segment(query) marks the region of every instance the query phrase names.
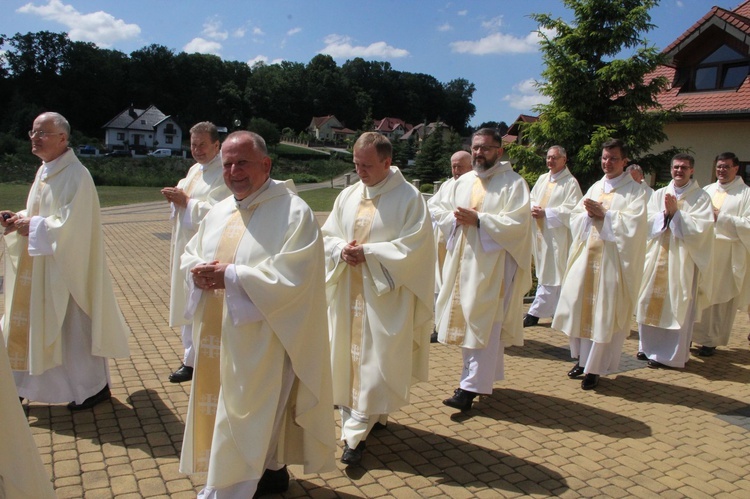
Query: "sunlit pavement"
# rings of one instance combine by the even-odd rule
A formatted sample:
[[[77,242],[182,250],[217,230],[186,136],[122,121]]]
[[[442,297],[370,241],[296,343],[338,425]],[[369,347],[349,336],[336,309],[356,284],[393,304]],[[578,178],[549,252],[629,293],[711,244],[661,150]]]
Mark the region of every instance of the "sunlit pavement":
[[[549,328],[549,318],[526,330],[526,346],[506,350],[505,365],[506,381],[496,383],[493,395],[479,398],[472,410],[462,415],[440,403],[456,389],[461,362],[459,349],[442,345],[431,345],[430,381],[413,387],[412,404],[393,414],[386,428],[370,435],[361,467],[347,468],[338,462],[342,449],[337,449],[337,470],[323,475],[303,475],[299,466],[290,467],[293,477],[285,497],[545,497],[750,497],[750,352],[746,338],[750,330],[746,313],[738,313],[731,344],[708,358],[692,356],[685,370],[651,369],[635,358],[638,337],[634,332],[626,342],[619,373],[603,377],[596,391],[581,391],[580,380],[569,380],[565,374],[572,367],[565,335]],[[64,405],[29,404],[29,423],[59,498],[121,498],[194,497],[203,481],[177,471],[190,385],[168,383],[167,375],[181,364],[180,333],[167,325],[170,223],[166,202],[103,209],[107,252],[120,306],[132,330],[130,358],[111,362],[113,400],[88,411],[71,414]]]

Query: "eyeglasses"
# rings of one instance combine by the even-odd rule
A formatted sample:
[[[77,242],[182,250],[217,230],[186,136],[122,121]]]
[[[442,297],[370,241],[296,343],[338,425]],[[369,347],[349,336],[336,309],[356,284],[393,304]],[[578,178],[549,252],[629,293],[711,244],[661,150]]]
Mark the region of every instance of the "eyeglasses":
[[[37,136],[41,138],[43,138],[47,136],[56,135],[60,135],[64,133],[62,132],[47,132],[35,130],[29,130],[28,133],[29,138],[33,138]]]
[[[614,157],[606,157],[602,156],[601,159],[602,162],[618,162],[622,160],[624,158]]]
[[[551,160],[555,161],[562,158],[562,156],[547,156],[546,158],[547,160]]]
[[[674,165],[670,168],[672,168],[672,170],[682,170],[686,171],[691,169],[694,167],[687,165]]]
[[[484,153],[488,152],[493,149],[498,149],[501,147],[497,146],[472,146],[471,149],[474,152],[480,152]]]
[[[717,164],[716,167],[717,170],[728,169],[729,169],[735,166],[736,165],[721,164]]]

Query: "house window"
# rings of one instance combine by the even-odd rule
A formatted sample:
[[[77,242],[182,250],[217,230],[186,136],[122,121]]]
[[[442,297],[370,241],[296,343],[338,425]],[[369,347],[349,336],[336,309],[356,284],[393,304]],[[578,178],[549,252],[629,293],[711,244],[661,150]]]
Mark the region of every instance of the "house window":
[[[122,132],[118,132],[116,136],[116,139],[119,141],[124,141],[125,137],[125,134]]]
[[[750,68],[750,58],[725,45],[723,45],[697,64],[694,69],[691,90],[698,91],[704,91],[722,89],[730,89],[739,87],[747,76]]]
[[[171,136],[166,136],[165,138],[165,142],[168,144],[172,144],[173,142],[173,137]]]

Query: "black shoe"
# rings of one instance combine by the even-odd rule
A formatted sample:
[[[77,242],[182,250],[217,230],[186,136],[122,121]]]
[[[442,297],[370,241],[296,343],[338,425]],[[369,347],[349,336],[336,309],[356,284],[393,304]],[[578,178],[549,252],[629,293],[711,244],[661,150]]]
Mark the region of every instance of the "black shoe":
[[[387,429],[387,423],[383,424],[378,421],[374,425],[372,431],[378,431]]]
[[[19,397],[19,401],[22,405],[24,400],[24,399],[23,397]]]
[[[431,334],[430,339],[430,343],[438,343],[438,333],[435,331]]]
[[[597,387],[599,383],[600,376],[595,374],[586,374],[582,382],[581,386],[583,390],[591,390]]]
[[[473,400],[477,395],[476,393],[468,391],[459,388],[454,391],[454,395],[450,398],[442,401],[444,405],[457,409],[463,412],[470,410],[472,406]]]
[[[290,476],[286,466],[278,470],[272,470],[266,469],[258,483],[254,498],[272,494],[280,494],[286,492],[289,487],[289,482]]]
[[[649,360],[647,356],[644,352],[639,352],[636,354],[636,358],[639,360],[643,361],[647,361]]]
[[[523,327],[530,327],[535,326],[539,323],[539,318],[530,314],[526,313],[523,319]]]
[[[341,458],[341,462],[347,465],[351,466],[355,466],[360,464],[366,445],[366,441],[361,441],[354,449],[350,448],[345,442],[344,451]]]
[[[713,347],[701,346],[698,350],[698,355],[704,357],[709,357],[714,355],[716,348],[717,347]]]
[[[180,383],[192,380],[194,368],[182,364],[177,370],[169,375],[169,381],[173,383]]]
[[[669,366],[653,360],[648,360],[647,366],[650,368],[656,369],[661,368],[669,368]]]
[[[77,411],[84,410],[92,408],[100,403],[111,399],[111,393],[108,385],[106,385],[101,391],[85,400],[81,404],[77,404],[74,402],[70,402],[67,407],[71,411]]]
[[[574,379],[584,374],[584,368],[582,367],[577,363],[567,374],[568,378]]]

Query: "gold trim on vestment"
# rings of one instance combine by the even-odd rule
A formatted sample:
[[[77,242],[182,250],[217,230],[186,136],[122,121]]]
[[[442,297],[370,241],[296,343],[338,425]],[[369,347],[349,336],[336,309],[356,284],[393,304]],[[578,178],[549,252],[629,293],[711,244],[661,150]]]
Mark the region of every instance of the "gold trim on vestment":
[[[193,383],[193,397],[191,401],[193,408],[193,472],[207,472],[215,423],[216,413],[221,385],[220,358],[225,289],[203,290],[205,296],[201,321],[195,342],[196,354]],[[225,226],[213,260],[217,260],[221,263],[233,263],[240,242],[255,208],[248,210],[238,210],[230,217]]]
[[[557,184],[554,180],[550,177],[546,186],[545,191],[539,203],[539,208],[546,209],[550,199],[553,191]],[[542,231],[544,222],[544,218],[537,218],[536,221],[539,230],[537,234],[537,238],[540,239],[542,238]]]
[[[648,302],[644,324],[655,326],[660,325],[665,299],[668,293],[669,288],[668,269],[668,260],[671,235],[671,231],[668,227],[660,237],[659,243],[660,247],[656,265],[655,274],[650,297]]]
[[[464,257],[464,253],[466,242],[466,232],[474,227],[464,225],[460,227],[459,236],[461,239],[458,246],[459,255],[458,260],[458,267],[451,297],[451,304],[445,338],[445,344],[458,345],[463,344],[466,333],[467,325],[461,304],[461,292],[460,288],[461,272]],[[470,200],[470,206],[479,212],[483,204],[486,192],[486,186],[480,177],[476,177],[472,189]]]
[[[592,327],[594,322],[595,306],[599,291],[600,275],[603,253],[604,242],[601,238],[600,231],[596,219],[592,219],[591,228],[586,249],[587,253],[586,268],[583,289],[581,317],[581,325],[580,338],[588,339],[592,339]],[[605,209],[609,209],[612,200],[614,196],[614,190],[609,193],[602,193],[598,201],[602,204]]]
[[[717,210],[721,210],[721,208],[725,200],[728,193],[724,190],[717,189],[711,199],[713,207]]]
[[[361,379],[360,375],[361,369],[364,332],[367,319],[362,269],[365,263],[354,266],[349,266],[350,276],[350,291],[349,295],[351,326],[350,330],[351,334],[350,341],[351,365],[350,380],[351,386],[349,407],[357,411],[361,411],[360,400]],[[377,210],[377,203],[380,196],[371,199],[361,198],[353,228],[353,239],[357,245],[365,244],[369,239],[372,226]]]
[[[12,307],[10,311],[7,350],[12,371],[28,371],[29,367],[30,331],[30,322],[31,316],[30,303],[32,286],[33,258],[29,254],[28,249],[29,237],[18,235],[18,242],[20,251],[13,292]],[[47,183],[40,181],[38,187],[36,197],[32,203],[31,212],[26,216],[31,217],[39,214],[42,192]]]

